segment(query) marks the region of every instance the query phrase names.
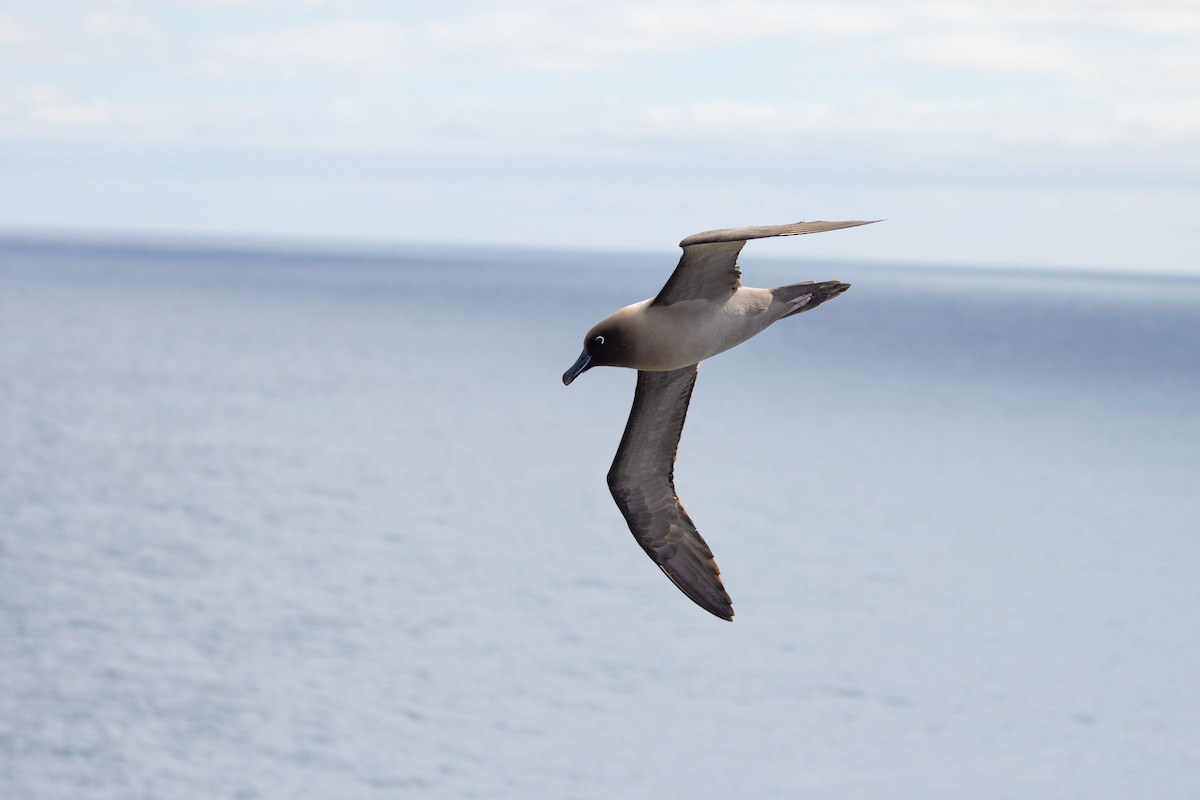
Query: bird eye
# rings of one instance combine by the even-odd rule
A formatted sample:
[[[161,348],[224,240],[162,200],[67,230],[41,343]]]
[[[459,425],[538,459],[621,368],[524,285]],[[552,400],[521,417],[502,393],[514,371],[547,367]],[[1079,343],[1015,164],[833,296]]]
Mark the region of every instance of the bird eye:
[[[605,343],[605,339],[603,335],[599,335],[594,338],[594,343],[598,345],[602,345]]]

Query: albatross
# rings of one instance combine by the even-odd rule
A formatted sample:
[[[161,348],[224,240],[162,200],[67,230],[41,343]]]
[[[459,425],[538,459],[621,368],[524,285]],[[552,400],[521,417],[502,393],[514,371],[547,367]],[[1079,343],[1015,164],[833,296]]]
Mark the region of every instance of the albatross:
[[[812,309],[844,292],[850,285],[836,280],[800,283],[771,289],[742,287],[737,259],[747,240],[814,233],[868,224],[879,220],[858,221],[814,221],[772,226],[751,226],[700,232],[681,240],[682,258],[657,296],[620,309],[592,327],[585,336],[581,356],[562,376],[566,386],[592,367],[613,366],[637,369],[638,377],[631,412],[607,480],[611,492],[635,539],[675,586],[700,607],[722,619],[732,620],[733,608],[711,550],[680,503],[673,483],[673,465],[700,362],[746,341],[779,320]]]

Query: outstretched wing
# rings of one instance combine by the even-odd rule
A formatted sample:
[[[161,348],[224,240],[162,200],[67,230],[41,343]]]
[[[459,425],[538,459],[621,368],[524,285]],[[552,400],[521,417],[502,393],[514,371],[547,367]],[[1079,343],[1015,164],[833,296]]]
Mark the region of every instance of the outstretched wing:
[[[681,369],[663,372],[639,371],[634,401],[626,428],[608,477],[609,487],[636,540],[672,582],[697,604],[714,615],[730,621],[733,615],[731,601],[721,582],[719,570],[708,547],[679,501],[673,485],[673,465],[690,398],[697,374],[697,365],[692,365]]]
[[[709,231],[694,234],[679,242],[684,251],[677,267],[654,301],[655,304],[666,304],[693,299],[724,300],[740,286],[740,272],[736,260],[746,241],[759,238],[815,233],[868,224],[879,220],[865,221],[817,221],[771,226],[750,226]]]

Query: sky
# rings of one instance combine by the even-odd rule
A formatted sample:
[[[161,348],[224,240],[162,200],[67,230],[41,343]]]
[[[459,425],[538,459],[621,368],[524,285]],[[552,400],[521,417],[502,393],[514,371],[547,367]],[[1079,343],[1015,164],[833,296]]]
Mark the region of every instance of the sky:
[[[1032,0],[778,2],[571,0],[365,2],[273,0],[0,1],[0,231],[258,237],[396,244],[504,245],[673,252],[679,238],[703,229],[815,219],[886,219],[887,223],[793,240],[755,243],[759,252],[789,256],[920,264],[1075,268],[1200,273],[1200,0]]]

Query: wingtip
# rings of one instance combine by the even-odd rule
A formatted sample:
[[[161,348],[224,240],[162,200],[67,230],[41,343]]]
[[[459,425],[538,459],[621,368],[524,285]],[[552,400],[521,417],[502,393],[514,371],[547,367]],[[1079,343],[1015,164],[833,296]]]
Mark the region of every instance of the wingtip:
[[[698,598],[685,592],[699,607],[716,617],[729,622],[733,622],[734,613],[731,602],[726,594],[721,598]]]
[[[696,605],[716,617],[729,622],[733,621],[734,613],[731,601],[727,593],[722,590],[721,596],[716,597],[699,595],[700,593],[684,592]]]
[[[722,585],[722,596],[718,598],[712,598],[709,603],[701,604],[703,608],[714,616],[729,622],[733,622],[734,612],[731,600],[727,592],[725,592]]]
[[[705,587],[708,591],[702,591],[697,587],[688,584],[681,580],[666,569],[663,565],[659,564],[660,569],[685,596],[698,606],[714,616],[724,620],[732,622],[734,614],[731,598],[725,590],[719,576],[719,572],[714,575],[716,579],[716,591],[712,591],[712,587]]]
[[[686,249],[692,245],[743,242],[755,239],[816,233],[844,229],[884,221],[880,220],[808,221],[800,221],[783,225],[751,226],[704,231],[687,237],[680,241],[679,246]]]

